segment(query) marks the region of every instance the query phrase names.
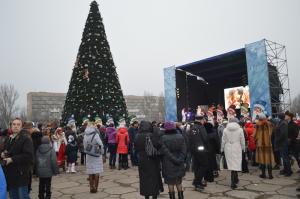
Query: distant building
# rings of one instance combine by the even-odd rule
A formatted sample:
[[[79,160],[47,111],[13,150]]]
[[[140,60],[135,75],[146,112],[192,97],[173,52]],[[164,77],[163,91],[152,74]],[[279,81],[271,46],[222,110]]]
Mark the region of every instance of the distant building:
[[[37,92],[36,92],[31,92],[27,94],[27,116],[29,120],[36,121],[41,121],[58,120],[60,119],[63,108],[65,102],[66,94],[64,93]],[[124,97],[127,105],[127,109],[130,115],[136,115],[139,120],[147,120],[151,121],[155,120],[158,121],[163,120],[164,116],[164,109],[163,104],[164,98],[155,96],[139,96],[129,95]]]
[[[27,94],[27,116],[29,120],[36,121],[46,121],[51,120],[60,119],[64,104],[66,96],[66,94],[64,93],[59,93],[39,92],[31,92]]]

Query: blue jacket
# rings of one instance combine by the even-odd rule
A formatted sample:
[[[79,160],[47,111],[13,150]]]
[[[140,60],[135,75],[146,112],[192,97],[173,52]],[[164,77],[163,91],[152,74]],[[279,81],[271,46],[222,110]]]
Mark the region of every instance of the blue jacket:
[[[3,172],[1,165],[0,168],[0,199],[4,199],[8,198],[6,197],[7,189],[5,176]]]

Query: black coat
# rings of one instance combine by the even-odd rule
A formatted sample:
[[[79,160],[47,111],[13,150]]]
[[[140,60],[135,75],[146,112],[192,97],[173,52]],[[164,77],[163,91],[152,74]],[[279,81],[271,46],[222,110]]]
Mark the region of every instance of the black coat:
[[[41,140],[43,136],[42,132],[38,131],[34,131],[31,135],[32,141],[33,141],[34,153],[36,152],[38,148],[41,144]]]
[[[66,146],[66,150],[67,162],[70,163],[75,163],[77,160],[78,144],[78,140],[76,134],[72,130],[68,130],[66,133],[66,137],[67,141],[68,142]],[[71,142],[69,142],[69,137],[72,136],[73,136],[74,140]]]
[[[197,122],[195,122],[195,123],[192,127],[191,125],[189,136],[189,146],[191,150],[192,156],[197,156],[197,159],[201,159],[201,165],[204,166],[208,166],[209,160],[208,161],[209,153],[210,149],[209,140],[206,130],[204,127],[204,126]],[[199,151],[198,148],[200,146],[204,146],[204,150],[203,151]]]
[[[14,139],[9,138],[6,142],[5,147],[5,151],[6,149],[8,153],[8,157],[12,158],[13,162],[6,166],[4,166],[4,169],[6,177],[8,189],[10,190],[10,189],[28,185],[30,180],[30,169],[33,163],[33,144],[31,139],[27,134],[27,132],[22,130]]]
[[[184,138],[181,134],[178,134],[176,130],[173,130],[169,131],[165,131],[165,133],[161,138],[161,154],[163,155],[162,160],[162,174],[164,178],[166,183],[170,182],[177,179],[182,178],[185,174],[185,168],[184,164],[186,156],[187,150]]]
[[[140,125],[139,132],[136,136],[134,141],[135,149],[137,152],[139,156],[139,167],[140,189],[140,194],[144,196],[149,196],[158,195],[161,189],[162,190],[163,188],[162,181],[160,173],[160,161],[159,157],[148,157],[145,151],[145,148],[146,136],[149,135],[151,139],[154,146],[154,147],[158,147],[158,143],[156,138],[155,140],[153,135],[151,127],[151,123],[149,122],[142,121]]]
[[[276,127],[276,129],[274,137],[274,150],[277,151],[286,147],[288,147],[288,125],[286,121],[282,120],[281,120]]]
[[[288,131],[289,145],[289,149],[292,151],[299,153],[300,151],[300,143],[298,139],[297,141],[297,139],[299,132],[299,128],[297,124],[293,121],[290,121],[288,124]]]

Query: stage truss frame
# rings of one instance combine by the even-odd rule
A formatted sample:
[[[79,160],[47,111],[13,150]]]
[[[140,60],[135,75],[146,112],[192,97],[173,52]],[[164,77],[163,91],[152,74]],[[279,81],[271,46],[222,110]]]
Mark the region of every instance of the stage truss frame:
[[[269,69],[269,77],[270,75],[271,77],[272,73],[277,73],[280,83],[281,86],[275,85],[270,83],[270,95],[272,96],[271,94],[272,90],[278,90],[278,89],[282,91],[279,96],[279,100],[277,99],[272,98],[271,103],[271,105],[273,109],[273,114],[274,116],[278,116],[278,114],[283,112],[289,110],[291,106],[291,99],[289,83],[288,70],[286,48],[284,45],[268,40],[265,39],[266,52],[267,60],[268,64],[269,64],[276,67],[277,71],[270,71]]]

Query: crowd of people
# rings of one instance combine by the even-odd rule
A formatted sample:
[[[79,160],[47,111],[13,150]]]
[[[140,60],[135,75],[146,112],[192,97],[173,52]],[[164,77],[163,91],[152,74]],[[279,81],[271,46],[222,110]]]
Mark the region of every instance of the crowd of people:
[[[172,199],[177,195],[179,199],[184,199],[182,182],[186,172],[194,172],[193,185],[196,191],[203,191],[208,184],[218,178],[220,170],[227,169],[231,172],[231,188],[236,189],[239,182],[238,172],[247,173],[249,164],[261,170],[259,177],[273,179],[272,170],[282,168],[280,174],[288,177],[292,175],[292,165],[295,159],[300,169],[300,143],[299,126],[294,119],[294,115],[288,111],[281,114],[275,119],[268,118],[262,113],[257,116],[255,122],[248,120],[240,120],[234,117],[215,122],[210,121],[203,115],[196,115],[194,121],[182,123],[171,121],[160,123],[145,121],[138,121],[133,117],[128,128],[125,119],[121,119],[116,126],[112,118],[107,119],[105,126],[100,117],[90,118],[84,118],[81,126],[76,127],[75,121],[72,117],[64,128],[51,123],[35,127],[32,122],[23,122],[20,118],[16,118],[11,121],[10,128],[0,132],[0,141],[1,164],[0,171],[0,198],[6,198],[7,190],[11,199],[29,198],[31,187],[31,181],[34,176],[39,177],[39,187],[38,198],[43,199],[51,198],[51,186],[52,176],[63,172],[76,174],[76,165],[81,164],[85,166],[90,188],[90,193],[97,193],[101,175],[104,171],[104,165],[107,161],[110,169],[129,170],[129,155],[132,167],[138,167],[140,187],[140,194],[146,198],[157,198],[164,190],[163,183],[167,184],[169,196]]]

